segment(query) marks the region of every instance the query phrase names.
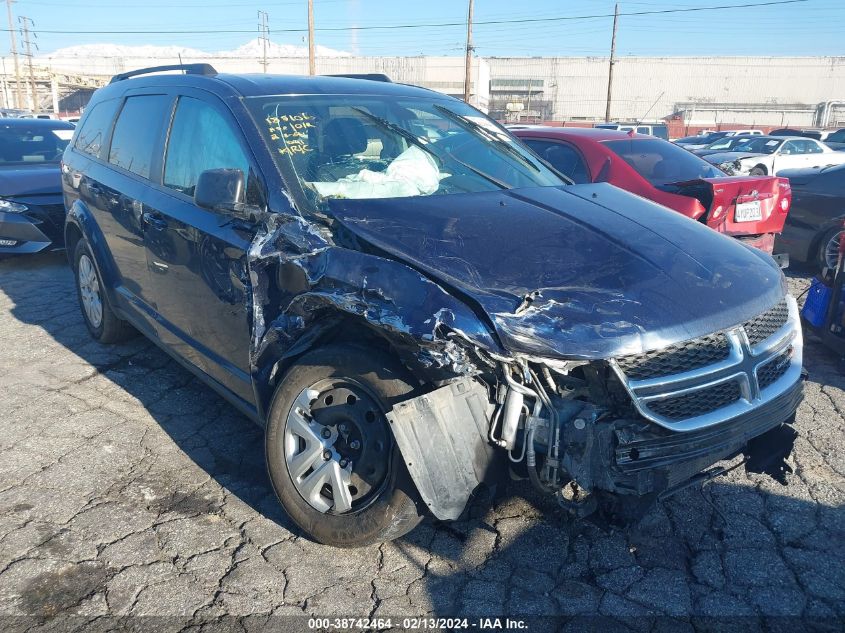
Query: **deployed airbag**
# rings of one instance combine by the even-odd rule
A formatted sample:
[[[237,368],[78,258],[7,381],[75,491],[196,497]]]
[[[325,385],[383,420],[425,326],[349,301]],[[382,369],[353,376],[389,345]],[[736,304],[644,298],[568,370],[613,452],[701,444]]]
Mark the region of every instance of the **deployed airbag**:
[[[314,182],[310,183],[322,197],[338,197],[360,199],[403,197],[429,195],[437,191],[442,176],[432,156],[416,146],[411,146],[394,159],[383,173],[364,169],[355,174],[343,178],[335,182]]]

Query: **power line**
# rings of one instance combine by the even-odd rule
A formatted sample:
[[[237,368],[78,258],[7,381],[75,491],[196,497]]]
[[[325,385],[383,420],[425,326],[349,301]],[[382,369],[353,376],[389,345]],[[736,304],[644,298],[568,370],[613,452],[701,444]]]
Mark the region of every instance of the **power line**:
[[[731,9],[752,8],[803,3],[811,0],[772,0],[764,2],[736,4],[640,11],[620,12],[618,16],[642,16],[724,10]],[[41,34],[162,34],[175,35],[198,34],[226,34],[255,33],[252,30],[223,29],[217,30],[64,30],[38,29]],[[346,27],[322,27],[314,30],[326,32],[345,32],[350,31],[458,27],[466,27],[466,21],[437,23],[381,25]],[[564,16],[544,18],[528,18],[500,20],[475,21],[474,25],[515,24],[570,21],[614,17],[613,13],[576,16]],[[274,29],[275,32],[307,32],[302,28],[288,28],[286,29]]]

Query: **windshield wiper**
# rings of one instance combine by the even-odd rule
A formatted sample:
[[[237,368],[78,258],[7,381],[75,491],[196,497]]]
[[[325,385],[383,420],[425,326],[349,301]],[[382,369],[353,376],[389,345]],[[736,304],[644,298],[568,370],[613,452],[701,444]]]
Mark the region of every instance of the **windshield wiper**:
[[[412,144],[418,147],[433,157],[442,161],[442,157],[428,146],[428,143],[424,142],[418,137],[409,131],[383,118],[366,111],[358,107],[352,107],[352,109],[382,128],[397,134]],[[496,178],[470,165],[446,151],[447,156],[452,160],[466,168],[482,178],[503,189],[509,189],[509,186]]]
[[[540,172],[539,166],[509,143],[495,135],[494,133],[483,126],[445,107],[438,104],[433,104],[436,109],[463,128],[482,136],[504,150],[524,164],[535,171]]]

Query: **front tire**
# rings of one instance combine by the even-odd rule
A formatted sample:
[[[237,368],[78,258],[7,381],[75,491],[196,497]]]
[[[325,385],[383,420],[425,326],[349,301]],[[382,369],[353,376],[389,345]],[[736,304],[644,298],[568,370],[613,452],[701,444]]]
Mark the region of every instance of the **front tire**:
[[[265,438],[267,466],[274,489],[285,511],[301,529],[318,542],[339,547],[357,547],[392,540],[412,530],[421,520],[419,497],[388,426],[385,414],[396,403],[408,397],[413,387],[402,366],[385,354],[352,346],[330,346],[313,351],[300,358],[284,377],[275,394],[270,408]]]
[[[84,321],[89,332],[94,339],[104,344],[114,343],[124,340],[134,334],[131,326],[116,315],[111,306],[103,287],[93,254],[85,239],[80,239],[76,246],[73,260],[77,294]]]
[[[766,169],[763,167],[758,165],[753,168],[750,172],[749,176],[762,176],[767,175]]]

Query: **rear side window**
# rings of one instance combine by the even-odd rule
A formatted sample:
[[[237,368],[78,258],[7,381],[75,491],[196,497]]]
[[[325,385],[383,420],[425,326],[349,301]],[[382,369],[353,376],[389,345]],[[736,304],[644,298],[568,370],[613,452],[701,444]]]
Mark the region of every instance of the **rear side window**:
[[[115,114],[118,103],[118,99],[112,99],[97,104],[91,109],[80,129],[75,142],[75,149],[93,156],[98,156]]]
[[[171,98],[164,95],[144,95],[128,97],[116,121],[109,154],[109,162],[145,178],[149,178],[153,157],[153,153],[159,139],[162,126],[169,113]]]
[[[567,144],[542,140],[526,139],[522,140],[535,152],[550,164],[559,172],[571,179],[576,184],[581,184],[591,182],[587,167],[579,152]]]
[[[182,97],[179,101],[169,139],[164,174],[164,185],[192,197],[198,178],[204,170],[223,168],[241,169],[246,179],[249,175],[249,162],[239,141],[240,136],[223,116],[211,105],[194,98]]]
[[[625,161],[641,176],[658,188],[701,178],[724,177],[724,172],[688,151],[661,139],[633,139],[606,141],[605,145]]]

